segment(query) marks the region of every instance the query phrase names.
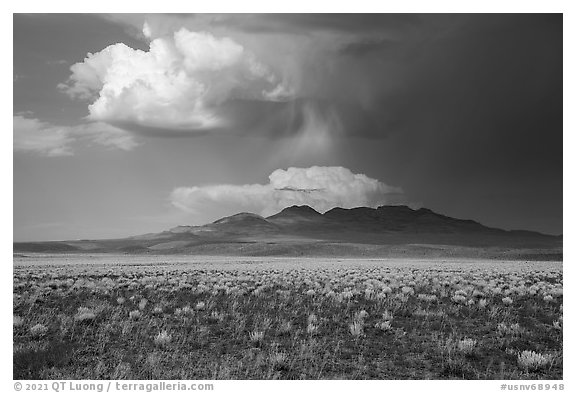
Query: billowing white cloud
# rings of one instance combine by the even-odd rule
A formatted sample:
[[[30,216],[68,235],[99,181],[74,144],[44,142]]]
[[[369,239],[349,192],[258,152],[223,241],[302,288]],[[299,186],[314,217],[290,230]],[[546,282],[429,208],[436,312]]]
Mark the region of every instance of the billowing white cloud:
[[[94,101],[89,106],[89,119],[136,129],[140,127],[183,131],[213,129],[227,126],[226,120],[218,114],[218,107],[229,99],[244,99],[268,101],[286,100],[294,93],[285,79],[278,76],[268,66],[257,59],[254,54],[232,39],[225,37],[220,38],[206,32],[194,32],[182,27],[174,33],[151,40],[148,51],[137,50],[120,43],[112,45],[97,53],[89,53],[83,62],[74,64],[71,68],[72,74],[67,83],[58,86],[71,96]],[[145,23],[143,32],[146,37],[151,37],[150,26]]]
[[[15,115],[13,118],[13,146],[15,151],[31,152],[51,157],[62,156],[69,156],[74,154],[73,144],[80,140],[122,150],[131,150],[137,145],[132,136],[125,131],[104,123],[91,123],[74,126],[55,126],[33,118],[28,118],[21,115]]]
[[[268,184],[231,185],[227,184],[187,187],[181,187],[174,190],[171,195],[171,201],[174,206],[191,213],[200,213],[208,209],[217,209],[224,214],[243,211],[252,212],[267,216],[293,205],[308,205],[321,212],[337,207],[349,208],[363,206],[375,207],[389,203],[391,196],[403,193],[400,188],[389,186],[377,180],[362,174],[355,174],[345,167],[324,167],[314,166],[309,168],[299,168],[277,169],[270,175]]]

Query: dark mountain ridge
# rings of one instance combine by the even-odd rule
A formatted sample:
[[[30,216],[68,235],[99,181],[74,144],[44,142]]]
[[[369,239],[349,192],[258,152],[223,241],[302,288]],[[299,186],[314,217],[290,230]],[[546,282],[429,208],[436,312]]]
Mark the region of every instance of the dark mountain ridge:
[[[413,253],[415,248],[444,249],[451,254],[454,249],[496,252],[530,250],[530,255],[541,255],[540,250],[557,255],[562,253],[562,237],[521,230],[511,231],[487,227],[475,221],[454,218],[436,213],[427,208],[413,209],[407,206],[381,206],[377,208],[359,207],[348,209],[336,207],[322,214],[306,205],[288,207],[276,214],[266,217],[251,213],[240,213],[200,226],[179,226],[162,232],[135,236],[123,239],[13,243],[14,252],[32,252],[63,253],[86,252],[184,254],[271,255],[392,256],[399,252],[404,255]]]

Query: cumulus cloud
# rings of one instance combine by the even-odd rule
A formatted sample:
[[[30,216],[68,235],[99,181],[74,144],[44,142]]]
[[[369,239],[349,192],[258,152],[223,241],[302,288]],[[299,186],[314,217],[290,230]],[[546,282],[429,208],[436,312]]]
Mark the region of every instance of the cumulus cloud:
[[[182,28],[171,34],[154,39],[150,42],[148,51],[133,49],[122,43],[112,45],[97,53],[89,53],[83,62],[74,64],[71,68],[72,74],[67,83],[58,86],[70,96],[93,101],[89,106],[89,116],[91,120],[126,126],[132,129],[139,127],[185,131],[214,129],[228,126],[227,121],[218,111],[220,105],[231,99],[270,101],[280,101],[288,99],[293,93],[287,82],[238,42],[226,37],[218,37],[206,32],[195,32]],[[145,24],[143,32],[146,37],[151,37],[150,25]]]
[[[107,124],[101,123],[91,123],[74,126],[55,126],[37,119],[25,117],[19,114],[13,117],[13,147],[15,151],[30,152],[51,157],[74,155],[73,144],[80,140],[84,140],[89,144],[93,143],[104,146],[128,151],[134,148],[137,144],[129,133]]]
[[[298,168],[278,169],[270,174],[268,184],[232,185],[228,184],[176,188],[171,195],[171,201],[174,206],[191,213],[199,213],[206,209],[218,208],[223,214],[242,211],[254,212],[265,216],[277,213],[284,208],[294,205],[308,205],[321,212],[337,207],[349,208],[363,206],[375,207],[389,203],[394,197],[403,192],[400,188],[390,186],[363,174],[356,174],[343,167],[324,167],[315,166],[308,168]]]
[[[71,145],[74,139],[70,135],[66,127],[55,127],[35,119],[29,119],[18,115],[13,117],[13,142],[14,150],[19,151],[27,151],[34,152],[49,156],[65,156],[73,154]]]

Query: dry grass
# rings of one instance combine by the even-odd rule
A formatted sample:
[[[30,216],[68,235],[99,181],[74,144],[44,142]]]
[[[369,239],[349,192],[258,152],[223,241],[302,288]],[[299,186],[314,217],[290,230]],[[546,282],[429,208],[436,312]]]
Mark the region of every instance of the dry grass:
[[[305,265],[299,262],[292,266],[270,264],[246,268],[223,267],[215,264],[210,268],[185,266],[108,266],[101,268],[79,265],[49,267],[32,265],[15,269],[14,279],[13,358],[15,379],[419,379],[562,379],[562,273],[560,264],[516,264],[512,263],[456,264],[397,263]]]

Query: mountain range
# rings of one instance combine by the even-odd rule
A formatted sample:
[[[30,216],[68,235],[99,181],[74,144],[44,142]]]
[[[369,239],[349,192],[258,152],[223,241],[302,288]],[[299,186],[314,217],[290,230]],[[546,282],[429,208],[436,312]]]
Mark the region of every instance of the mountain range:
[[[537,259],[562,260],[562,237],[521,230],[505,230],[487,227],[475,221],[454,218],[439,214],[425,208],[415,209],[405,206],[381,206],[377,208],[359,207],[350,209],[334,208],[322,214],[308,206],[291,206],[274,215],[266,217],[251,213],[241,213],[219,219],[209,224],[198,226],[180,226],[158,233],[145,234],[121,239],[36,242],[18,242],[13,244],[14,253],[113,253],[136,254],[190,254],[213,255],[365,257],[471,257],[503,259]]]

